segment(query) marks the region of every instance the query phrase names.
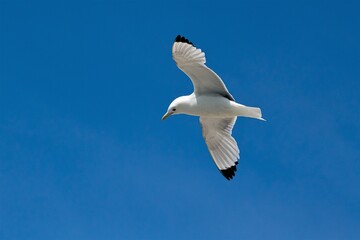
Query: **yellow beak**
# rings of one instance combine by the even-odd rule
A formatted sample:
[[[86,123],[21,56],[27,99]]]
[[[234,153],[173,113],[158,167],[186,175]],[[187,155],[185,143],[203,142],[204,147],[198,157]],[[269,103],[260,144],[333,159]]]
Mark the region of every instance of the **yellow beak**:
[[[169,116],[173,114],[172,112],[167,112],[162,118],[162,120],[164,120],[169,117]]]

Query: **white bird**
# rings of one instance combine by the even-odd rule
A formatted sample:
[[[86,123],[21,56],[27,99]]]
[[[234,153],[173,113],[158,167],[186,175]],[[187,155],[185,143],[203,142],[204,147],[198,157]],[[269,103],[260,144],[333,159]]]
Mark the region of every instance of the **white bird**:
[[[213,71],[205,65],[205,53],[200,49],[196,48],[192,42],[182,36],[178,35],[175,39],[172,48],[172,56],[177,65],[192,81],[194,88],[194,92],[187,96],[182,96],[175,99],[170,105],[166,113],[161,119],[164,120],[171,115],[180,114],[199,116],[202,129],[202,133],[212,158],[218,168],[225,178],[229,180],[235,175],[236,167],[239,157],[239,149],[235,140],[231,135],[233,127],[238,116],[254,118],[263,120],[260,108],[246,106],[236,103],[234,98],[229,92],[220,77]]]

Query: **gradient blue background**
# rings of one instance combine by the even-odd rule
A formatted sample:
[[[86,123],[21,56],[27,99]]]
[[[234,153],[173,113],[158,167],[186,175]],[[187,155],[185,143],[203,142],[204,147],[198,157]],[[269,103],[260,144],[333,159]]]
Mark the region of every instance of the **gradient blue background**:
[[[64,2],[32,1],[26,2],[0,0],[0,239],[219,239],[360,239],[360,1],[193,1],[72,1]],[[193,92],[191,83],[171,59],[171,44],[177,34],[183,34],[206,52],[208,65],[220,75],[237,101],[250,106],[260,106],[268,122],[239,118],[233,132],[242,152],[235,180],[228,182],[218,171],[212,161],[202,137],[198,118],[186,116],[174,116],[163,122],[159,120],[173,98]]]

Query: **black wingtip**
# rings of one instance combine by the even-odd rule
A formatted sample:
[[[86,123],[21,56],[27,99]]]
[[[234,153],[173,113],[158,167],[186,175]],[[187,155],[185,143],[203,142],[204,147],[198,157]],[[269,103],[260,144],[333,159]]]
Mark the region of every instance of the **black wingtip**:
[[[174,42],[181,42],[190,44],[195,47],[195,45],[183,36],[179,35],[175,38]]]
[[[235,162],[235,165],[230,167],[231,168],[223,169],[225,170],[220,170],[220,171],[224,177],[228,180],[231,180],[235,175],[236,170],[237,172],[236,164],[237,166],[238,162]]]

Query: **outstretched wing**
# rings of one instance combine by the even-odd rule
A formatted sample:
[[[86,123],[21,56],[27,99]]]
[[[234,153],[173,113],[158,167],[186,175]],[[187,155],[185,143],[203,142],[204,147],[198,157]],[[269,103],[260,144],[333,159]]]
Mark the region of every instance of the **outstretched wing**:
[[[218,168],[224,176],[228,180],[232,179],[235,174],[240,152],[235,139],[231,136],[233,127],[236,121],[237,117],[231,118],[214,118],[200,117],[200,124],[201,122],[203,136],[207,145],[213,160]]]
[[[172,49],[172,54],[173,58],[177,65],[191,80],[193,84],[194,88],[194,92],[196,95],[207,94],[218,94],[223,96],[229,99],[234,101],[234,99],[227,89],[225,85],[219,76],[213,71],[205,65],[206,60],[204,52],[194,46],[192,42],[182,36],[178,35],[175,39]]]

